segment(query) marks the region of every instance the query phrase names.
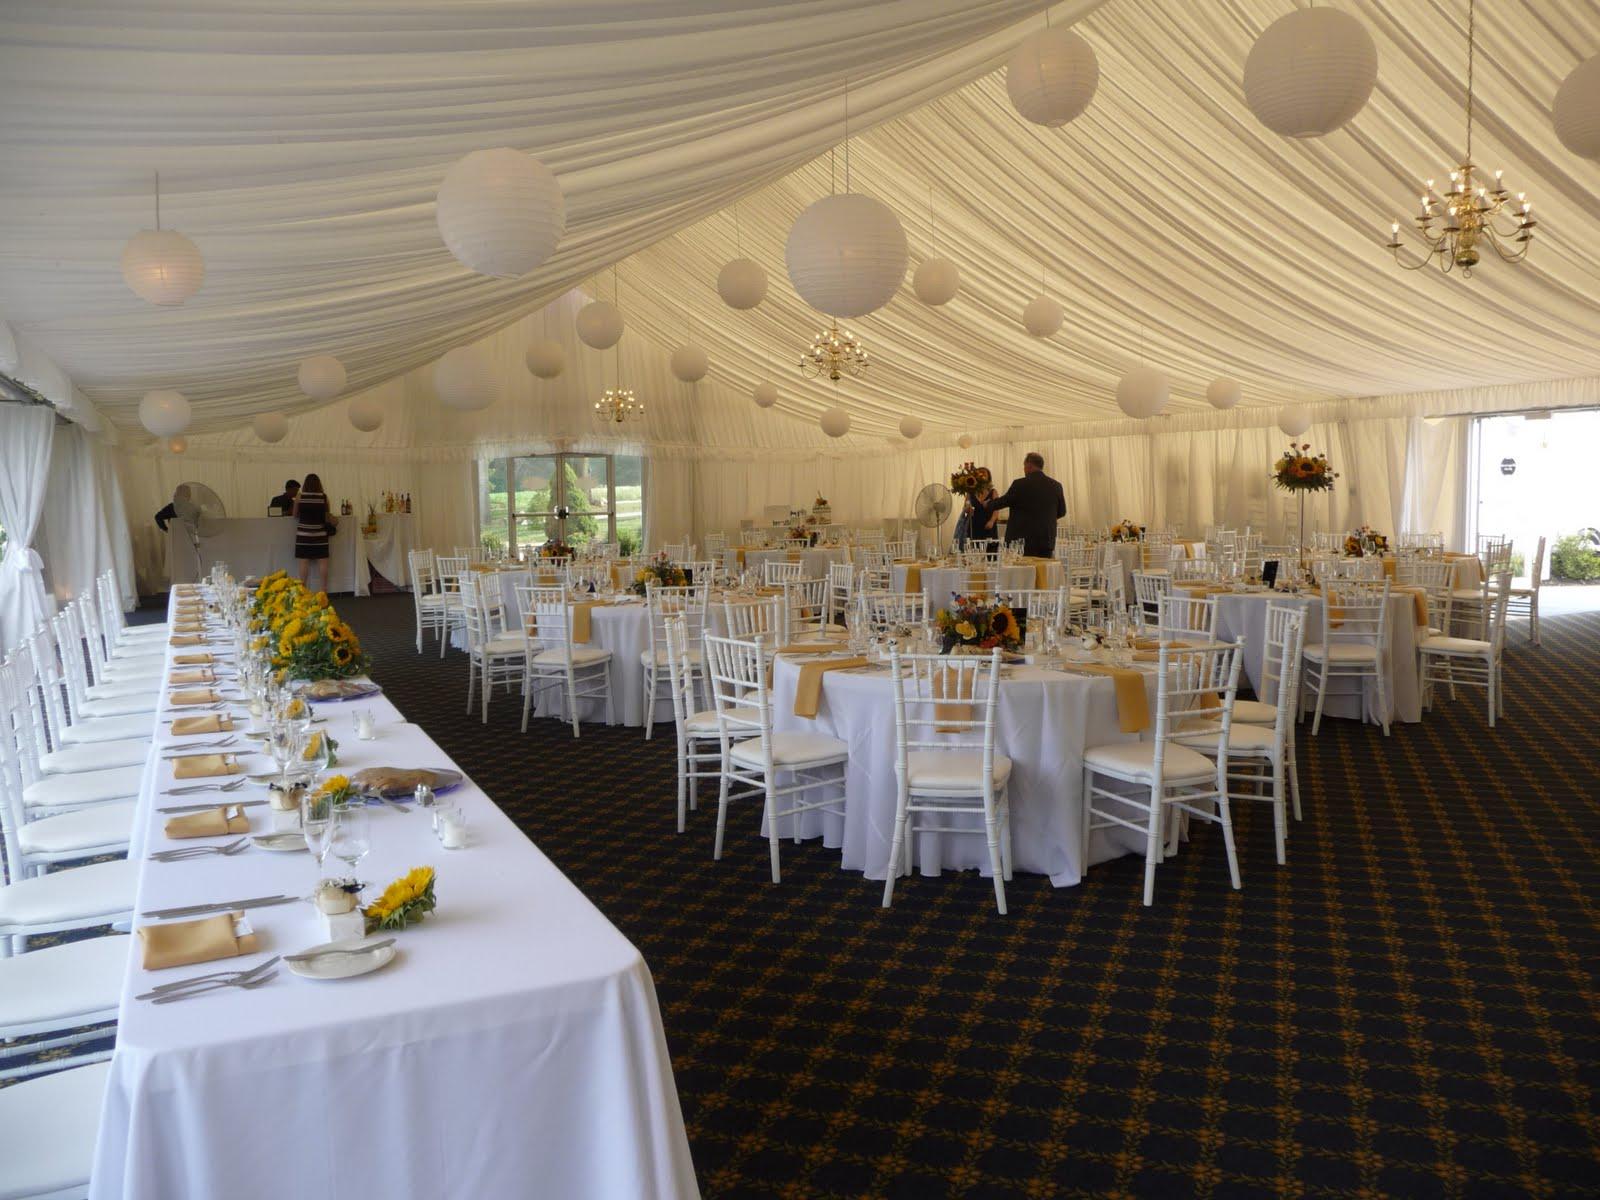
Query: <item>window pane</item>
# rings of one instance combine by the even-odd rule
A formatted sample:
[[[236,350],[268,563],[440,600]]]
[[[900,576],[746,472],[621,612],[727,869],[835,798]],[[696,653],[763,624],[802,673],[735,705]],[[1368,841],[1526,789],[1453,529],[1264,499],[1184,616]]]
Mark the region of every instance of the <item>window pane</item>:
[[[637,554],[642,548],[643,520],[643,458],[636,455],[618,455],[613,458],[616,483],[615,494],[617,539],[623,554]]]
[[[508,528],[508,495],[506,485],[507,459],[492,459],[480,465],[480,504],[481,524],[479,534],[479,543],[494,550],[504,545]]]

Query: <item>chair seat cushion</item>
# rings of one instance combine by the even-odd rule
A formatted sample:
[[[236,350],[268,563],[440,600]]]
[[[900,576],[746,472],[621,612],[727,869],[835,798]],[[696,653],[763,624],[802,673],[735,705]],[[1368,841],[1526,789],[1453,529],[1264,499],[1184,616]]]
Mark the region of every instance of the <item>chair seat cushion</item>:
[[[112,717],[102,717],[79,721],[61,730],[61,742],[67,746],[140,737],[147,739],[153,734],[155,722],[153,712],[141,712]]]
[[[1352,642],[1335,642],[1330,650],[1321,643],[1309,643],[1304,646],[1304,657],[1317,662],[1329,661],[1337,663],[1375,663],[1378,657],[1377,650],[1372,644]]]
[[[128,738],[70,745],[40,756],[40,770],[46,774],[69,774],[81,772],[93,772],[105,768],[141,765],[146,761],[150,748],[148,730],[144,738]]]
[[[825,765],[846,760],[849,749],[844,741],[822,734],[792,731],[773,733],[771,739],[773,765],[778,768],[791,769]],[[765,765],[760,738],[753,738],[736,744],[730,751],[730,758],[739,766],[761,768]]]
[[[717,714],[713,709],[694,713],[685,720],[685,730],[692,735],[717,735],[719,731]],[[728,711],[729,720],[754,724],[759,721],[759,710],[753,707],[732,709]],[[736,726],[730,731],[736,736],[745,736],[749,731]]]
[[[1242,724],[1235,720],[1230,730],[1229,746],[1231,751],[1246,752],[1268,752],[1276,746],[1276,731],[1272,726],[1257,724]],[[1190,724],[1186,723],[1182,730],[1183,737],[1195,737],[1197,744],[1214,750],[1221,727],[1220,722],[1197,720]]]
[[[1156,742],[1125,742],[1097,746],[1085,751],[1084,762],[1096,771],[1135,781],[1150,782],[1155,780],[1154,757]],[[1194,750],[1170,743],[1166,746],[1163,762],[1163,778],[1166,783],[1207,780],[1215,776],[1215,766],[1210,758]]]
[[[438,608],[443,606],[445,602],[443,595],[435,593],[424,593],[413,596],[418,606],[424,608]]]
[[[565,666],[570,655],[571,662],[576,667],[586,666],[608,661],[611,657],[611,651],[585,645],[549,649],[537,654],[533,660],[534,664],[542,666]]]
[[[148,682],[156,686],[165,680],[166,667],[164,657],[153,657],[148,659],[113,660],[101,665],[97,670],[97,678],[103,682],[132,683]]]
[[[21,879],[0,890],[0,926],[46,926],[92,921],[97,918],[109,919],[131,911],[137,882],[137,864],[123,859],[50,872],[45,875]]]
[[[94,699],[86,698],[74,705],[75,714],[80,718],[94,719],[142,714],[153,714],[159,703],[159,693],[152,693],[142,696],[113,697]],[[153,725],[153,717],[146,723]]]
[[[88,1183],[111,1063],[100,1062],[25,1081],[0,1091],[0,1162],[5,1162],[4,1196],[13,1197],[81,1193]]]
[[[524,639],[519,635],[499,635],[489,639],[484,648],[486,652],[492,655],[520,655],[524,653],[526,647]]]
[[[642,651],[640,657],[642,665],[663,668],[669,667],[669,658],[667,652],[664,648],[653,652],[649,650]],[[703,659],[701,650],[697,648],[690,648],[685,655],[691,664],[697,667],[702,665]]]
[[[1483,601],[1483,591],[1478,588],[1466,588],[1464,589],[1451,589],[1450,594],[1454,601]]]
[[[67,1019],[116,1009],[132,940],[123,934],[87,938],[45,947],[0,960],[0,1027],[17,1026],[55,1019]]]
[[[1421,647],[1425,652],[1451,654],[1480,656],[1489,653],[1492,648],[1491,643],[1483,640],[1449,636],[1432,636],[1423,640]]]
[[[974,750],[923,750],[909,752],[907,758],[907,777],[910,788],[915,791],[941,791],[975,793],[982,790],[982,753]],[[1004,787],[1012,771],[1012,762],[1008,757],[996,754],[992,761],[992,777],[995,788]]]
[[[25,823],[18,832],[18,842],[24,854],[57,855],[112,852],[129,842],[136,801],[128,800],[116,803],[99,804],[76,811]]]
[[[134,679],[124,680],[115,680],[91,685],[85,689],[86,695],[91,700],[143,699],[153,697],[160,687],[160,681],[158,677],[147,681]]]
[[[68,774],[49,774],[23,788],[24,806],[31,808],[73,807],[116,800],[136,798],[141,786],[143,766],[133,765],[86,770]]]
[[[150,638],[128,643],[118,643],[110,649],[110,656],[113,661],[133,663],[160,662],[164,660],[167,647],[166,639]]]
[[[165,622],[154,624],[145,624],[134,626],[124,626],[116,632],[115,641],[119,644],[136,644],[142,642],[158,642],[170,635],[170,625]]]

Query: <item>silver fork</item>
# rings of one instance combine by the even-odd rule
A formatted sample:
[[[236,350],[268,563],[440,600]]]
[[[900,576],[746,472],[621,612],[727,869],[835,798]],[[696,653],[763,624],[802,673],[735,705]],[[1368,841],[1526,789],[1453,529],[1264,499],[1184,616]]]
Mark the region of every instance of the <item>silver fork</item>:
[[[243,787],[246,780],[243,776],[230,783],[221,785],[187,785],[165,790],[160,794],[168,796],[174,796],[187,795],[210,791],[231,792]]]
[[[249,841],[248,837],[241,837],[234,842],[223,845],[212,845],[176,848],[154,853],[148,856],[150,861],[163,862],[172,862],[211,855],[231,856],[243,851]]]
[[[246,980],[219,980],[184,989],[161,994],[150,999],[151,1003],[157,1005],[170,1003],[229,988],[238,988],[242,990],[250,990],[263,985],[276,977],[277,971],[275,971]]]
[[[205,749],[213,749],[232,745],[238,739],[233,734],[210,741],[201,741],[170,745],[164,749],[164,756],[169,757],[182,752]]]
[[[249,981],[272,967],[279,962],[279,955],[247,970],[230,970],[214,972],[156,986],[149,991],[135,997],[140,1000],[151,999],[163,994],[185,990],[204,983],[219,981],[228,981],[236,984]]]

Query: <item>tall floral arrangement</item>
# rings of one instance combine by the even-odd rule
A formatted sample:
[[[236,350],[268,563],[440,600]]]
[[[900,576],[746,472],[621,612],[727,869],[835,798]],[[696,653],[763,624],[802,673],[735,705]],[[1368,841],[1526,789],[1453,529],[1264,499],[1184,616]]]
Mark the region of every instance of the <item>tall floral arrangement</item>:
[[[1331,490],[1339,473],[1331,472],[1327,458],[1324,454],[1311,455],[1311,446],[1307,443],[1298,445],[1291,444],[1274,465],[1272,476],[1276,488],[1288,491],[1322,491]]]
[[[252,626],[256,632],[255,648],[270,651],[273,666],[293,678],[312,680],[350,677],[364,673],[368,661],[353,630],[335,612],[325,592],[311,593],[303,583],[278,570],[261,581],[252,600]]]
[[[1145,527],[1131,520],[1126,519],[1111,526],[1109,533],[1110,540],[1114,542],[1130,542],[1137,541],[1143,538],[1145,531]]]
[[[992,481],[991,472],[985,467],[980,467],[969,461],[962,464],[950,475],[950,490],[956,494],[966,496],[988,487]]]

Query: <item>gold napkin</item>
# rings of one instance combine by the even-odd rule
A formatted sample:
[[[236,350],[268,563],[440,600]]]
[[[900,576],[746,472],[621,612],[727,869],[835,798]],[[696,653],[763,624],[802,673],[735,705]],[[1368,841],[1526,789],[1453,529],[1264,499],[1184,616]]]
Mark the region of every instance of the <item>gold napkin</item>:
[[[916,593],[922,591],[921,572],[921,564],[913,562],[907,566],[904,588],[905,593]]]
[[[1031,564],[1035,567],[1034,588],[1039,589],[1049,589],[1049,568],[1053,561],[1051,558],[1035,556],[1026,556],[1022,559],[1023,563]]]
[[[215,677],[210,668],[197,668],[173,671],[169,676],[168,681],[169,685],[186,684],[207,684],[215,682]]]
[[[1151,725],[1143,672],[1100,664],[1072,664],[1071,671],[1108,676],[1113,679],[1118,709],[1120,730],[1124,733],[1140,733]]]
[[[1426,589],[1420,586],[1410,585],[1391,585],[1391,594],[1402,593],[1410,594],[1413,600],[1415,625],[1419,628],[1425,628],[1428,624],[1428,603]]]
[[[220,754],[183,756],[174,760],[174,778],[178,780],[224,776],[241,773],[242,769],[228,755]]]
[[[867,665],[868,661],[865,657],[853,657],[827,662],[809,662],[800,667],[793,709],[794,715],[805,718],[816,718],[820,701],[823,675],[828,671],[848,669]]]
[[[173,659],[174,665],[209,665],[213,663],[213,656],[207,652],[189,653],[174,655]]]
[[[604,602],[594,601],[574,602],[572,606],[571,640],[576,643],[590,643],[592,635],[592,611],[598,607],[609,607]]]
[[[248,833],[250,826],[249,818],[244,813],[241,805],[231,804],[199,812],[169,818],[164,825],[164,834],[173,840],[195,838],[224,836],[230,834]]]
[[[1194,595],[1203,596],[1222,594],[1229,594],[1232,590],[1230,586],[1206,581],[1180,581],[1173,581],[1172,587],[1181,589]]]
[[[742,547],[735,549],[736,561],[741,570],[745,568],[746,564],[746,550]]]
[[[137,931],[142,947],[142,967],[148,971],[254,954],[258,948],[257,934],[251,933],[240,936],[235,934],[235,921],[243,914],[237,912],[219,914],[193,920],[141,926]]]
[[[234,729],[232,717],[221,713],[212,713],[202,716],[194,716],[177,718],[172,722],[171,731],[176,736],[181,736],[208,733],[230,732]]]
[[[185,706],[213,704],[221,700],[213,688],[191,688],[170,693],[169,702],[172,706]]]
[[[169,645],[175,647],[204,645],[205,638],[197,634],[180,634],[169,638]]]
[[[948,668],[941,668],[932,677],[932,693],[936,700],[934,707],[937,732],[960,733],[965,726],[953,723],[973,720],[973,704],[957,702],[972,699],[973,676],[960,674]]]

